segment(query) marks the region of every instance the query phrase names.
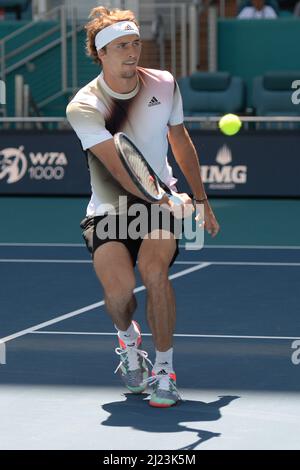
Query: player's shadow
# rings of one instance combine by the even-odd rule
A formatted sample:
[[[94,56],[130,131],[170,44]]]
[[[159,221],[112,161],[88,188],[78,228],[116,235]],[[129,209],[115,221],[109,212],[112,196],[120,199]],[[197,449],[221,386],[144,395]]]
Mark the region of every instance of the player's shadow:
[[[186,400],[181,402],[178,406],[167,409],[157,409],[149,406],[145,399],[150,397],[145,393],[138,395],[129,393],[125,393],[126,400],[121,402],[113,402],[102,405],[102,409],[111,414],[101,424],[105,426],[118,427],[131,427],[141,431],[157,433],[174,433],[190,431],[196,434],[198,440],[178,450],[187,450],[194,449],[199,445],[206,441],[215,437],[219,437],[222,434],[193,428],[185,423],[189,423],[205,421],[215,421],[221,418],[221,413],[220,409],[228,405],[234,400],[241,397],[235,396],[220,396],[218,400],[208,403],[192,400]]]

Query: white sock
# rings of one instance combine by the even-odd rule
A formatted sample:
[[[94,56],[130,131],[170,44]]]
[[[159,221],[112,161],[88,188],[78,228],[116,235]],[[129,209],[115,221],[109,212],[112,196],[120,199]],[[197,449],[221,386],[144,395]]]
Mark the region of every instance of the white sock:
[[[126,331],[119,330],[115,325],[116,330],[117,328],[119,338],[126,344],[129,344],[135,341],[136,341],[137,338],[139,334],[139,332],[135,324],[135,323],[132,322],[129,327]]]
[[[173,348],[170,348],[170,349],[164,352],[163,352],[156,350],[156,358],[155,363],[153,369],[154,372],[157,373],[161,370],[164,370],[169,373],[174,371],[173,370]]]

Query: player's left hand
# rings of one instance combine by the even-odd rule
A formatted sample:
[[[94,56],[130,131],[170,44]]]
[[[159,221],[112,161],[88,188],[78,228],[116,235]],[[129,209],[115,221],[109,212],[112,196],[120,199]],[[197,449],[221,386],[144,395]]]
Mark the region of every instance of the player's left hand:
[[[204,227],[207,231],[213,238],[217,235],[220,230],[220,227],[218,223],[211,207],[208,200],[207,200],[202,204],[197,204],[197,212],[198,212],[195,218],[200,228]]]

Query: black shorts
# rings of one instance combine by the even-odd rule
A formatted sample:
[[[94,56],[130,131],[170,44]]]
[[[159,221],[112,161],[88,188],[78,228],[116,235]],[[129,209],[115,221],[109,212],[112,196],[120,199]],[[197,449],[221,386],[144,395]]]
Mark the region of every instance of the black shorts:
[[[148,226],[152,229],[147,231],[137,238],[133,238],[129,235],[121,236],[119,230],[121,223],[123,228],[129,226],[132,221],[136,218],[136,215],[113,215],[87,216],[81,221],[80,226],[82,229],[82,235],[89,251],[93,257],[95,252],[98,247],[111,241],[116,241],[125,245],[131,255],[133,266],[136,265],[138,254],[140,247],[146,234],[155,229],[166,229],[162,216],[154,222],[152,217],[151,219],[151,204],[142,200],[142,204],[147,207]],[[114,235],[110,235],[104,238],[102,237],[99,238],[97,232],[97,224],[105,219],[115,222],[116,231]],[[169,221],[168,230],[175,235],[175,223],[174,216],[169,212]],[[179,238],[177,235],[176,240],[176,250],[170,264],[172,266],[179,253]],[[176,235],[178,232],[178,222],[177,224]],[[120,219],[124,218],[123,221]]]

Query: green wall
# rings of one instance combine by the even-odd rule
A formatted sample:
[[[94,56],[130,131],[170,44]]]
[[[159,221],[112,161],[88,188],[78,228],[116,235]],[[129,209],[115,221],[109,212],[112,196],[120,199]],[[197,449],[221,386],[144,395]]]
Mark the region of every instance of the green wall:
[[[283,18],[275,20],[218,20],[218,70],[223,71],[228,71],[234,75],[240,76],[246,81],[248,93],[248,105],[251,105],[252,99],[251,95],[252,79],[256,76],[261,75],[268,71],[291,70],[300,70],[300,19],[294,18]]]

